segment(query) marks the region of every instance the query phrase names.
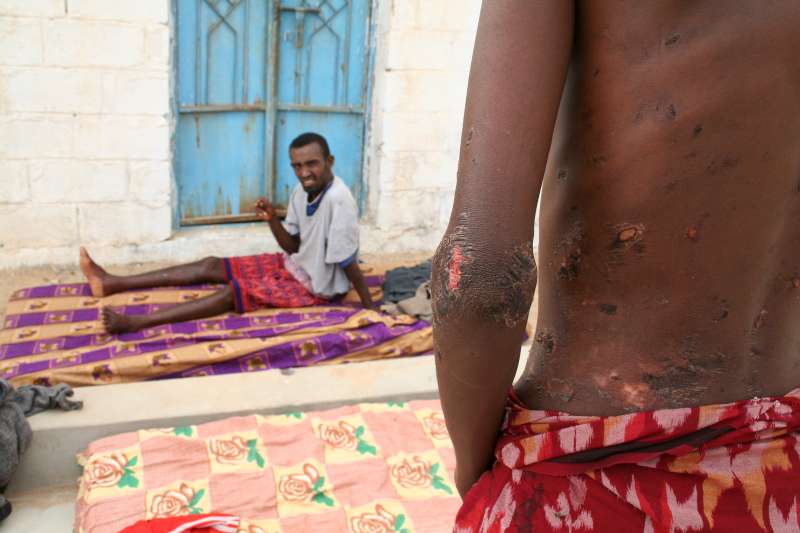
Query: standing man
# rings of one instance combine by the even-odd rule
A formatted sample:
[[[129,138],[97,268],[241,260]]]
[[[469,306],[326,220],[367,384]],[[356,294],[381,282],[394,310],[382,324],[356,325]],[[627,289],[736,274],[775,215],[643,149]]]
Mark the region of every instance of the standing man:
[[[799,531],[800,493],[800,249],[800,3],[789,1],[642,2],[637,0],[492,0],[483,3],[469,84],[455,200],[450,223],[434,260],[434,332],[439,389],[457,460],[456,485],[465,498],[455,527],[458,532],[547,531]],[[527,312],[538,279],[538,329],[524,377],[512,387]],[[538,274],[531,249],[534,216],[541,189],[542,203]]]
[[[132,276],[115,276],[108,273],[92,260],[85,249],[81,247],[80,264],[95,297],[101,297],[127,290],[206,283],[227,283],[226,287],[207,297],[143,316],[125,316],[105,307],[102,312],[103,325],[109,333],[125,333],[162,324],[208,317],[235,310],[240,313],[266,307],[301,307],[321,304],[347,293],[352,285],[358,293],[364,308],[372,309],[373,303],[358,263],[358,213],[356,204],[346,184],[333,174],[334,158],[324,137],[315,133],[305,133],[292,140],[289,151],[291,164],[299,183],[291,193],[285,222],[281,223],[276,216],[274,207],[264,198],[258,200],[255,207],[259,217],[267,222],[274,237],[285,253],[226,258],[208,257],[199,261]]]

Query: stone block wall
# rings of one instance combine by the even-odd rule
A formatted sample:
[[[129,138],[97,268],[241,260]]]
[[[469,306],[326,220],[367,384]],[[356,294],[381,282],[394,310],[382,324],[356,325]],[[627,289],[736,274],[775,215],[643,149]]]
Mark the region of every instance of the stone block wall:
[[[50,248],[49,258],[58,256],[57,249],[67,249],[71,258],[78,243],[110,246],[165,240],[172,232],[172,179],[170,165],[170,52],[169,1],[163,0],[110,1],[106,0],[0,0],[0,238],[0,254]]]
[[[377,235],[384,237],[386,249],[401,248],[411,241],[421,249],[434,249],[447,223],[453,199],[468,75],[481,0],[395,0],[378,15],[378,44],[375,73],[373,120],[371,128],[368,213]]]
[[[174,225],[177,194],[173,172],[172,60],[172,0],[0,0],[0,267],[74,262],[78,244],[89,245],[104,262],[184,260],[220,253],[237,254],[278,249],[263,228],[248,225],[195,228],[179,231]],[[466,86],[481,0],[374,0],[376,48],[371,113],[366,147],[366,208],[361,226],[363,252],[433,250],[447,223],[453,197]]]

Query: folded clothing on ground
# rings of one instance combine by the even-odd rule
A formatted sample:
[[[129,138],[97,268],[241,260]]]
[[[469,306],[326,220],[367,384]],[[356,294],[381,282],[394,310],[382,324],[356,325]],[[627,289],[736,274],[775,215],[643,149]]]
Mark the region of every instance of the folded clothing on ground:
[[[60,385],[55,387],[33,386],[26,386],[16,389],[4,379],[0,379],[0,521],[4,520],[11,512],[11,505],[2,494],[9,483],[20,462],[22,456],[29,446],[33,435],[30,425],[25,418],[49,409],[74,410],[82,408],[82,402],[71,400],[73,392],[68,385]]]
[[[388,270],[385,275],[383,286],[384,301],[396,303],[414,297],[419,287],[431,279],[432,265],[431,260],[427,260],[419,264],[411,267],[399,267]]]

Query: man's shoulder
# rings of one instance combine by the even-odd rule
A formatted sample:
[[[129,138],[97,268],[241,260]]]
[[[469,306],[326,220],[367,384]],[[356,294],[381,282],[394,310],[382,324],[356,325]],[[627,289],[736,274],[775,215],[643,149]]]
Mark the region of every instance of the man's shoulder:
[[[298,182],[292,189],[289,197],[289,201],[292,202],[297,201],[297,199],[301,199],[306,196],[302,192],[302,187]]]
[[[355,200],[347,184],[339,177],[335,177],[333,182],[331,185],[327,195],[335,206],[343,204],[348,205],[355,205]]]

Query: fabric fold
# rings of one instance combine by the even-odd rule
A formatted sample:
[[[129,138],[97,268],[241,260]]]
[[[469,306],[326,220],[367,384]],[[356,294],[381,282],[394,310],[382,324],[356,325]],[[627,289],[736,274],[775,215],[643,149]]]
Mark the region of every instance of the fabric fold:
[[[799,530],[797,507],[800,502],[800,387],[781,397],[760,398],[716,405],[651,411],[612,416],[578,416],[556,411],[530,410],[511,392],[509,396],[506,418],[496,448],[496,463],[492,470],[484,474],[466,496],[458,516],[455,532],[549,531],[570,530],[603,531],[770,531]]]

